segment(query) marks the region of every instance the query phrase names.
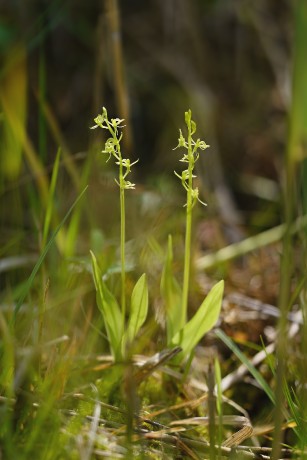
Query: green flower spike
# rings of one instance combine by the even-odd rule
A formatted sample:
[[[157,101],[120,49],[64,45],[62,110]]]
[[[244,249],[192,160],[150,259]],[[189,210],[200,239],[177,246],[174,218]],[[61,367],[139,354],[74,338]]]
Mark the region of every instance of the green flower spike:
[[[187,317],[188,289],[189,283],[190,264],[191,252],[191,239],[192,217],[192,210],[197,201],[206,207],[206,203],[200,200],[198,188],[193,186],[193,181],[196,177],[193,173],[195,166],[195,164],[199,158],[199,154],[198,150],[206,150],[209,146],[205,141],[198,139],[195,141],[192,136],[196,131],[196,124],[192,119],[191,110],[185,112],[185,121],[188,133],[187,140],[184,136],[181,129],[179,131],[179,135],[178,144],[174,150],[178,148],[183,148],[187,150],[183,155],[180,161],[188,164],[188,168],[184,170],[180,174],[174,171],[175,175],[181,180],[182,185],[186,191],[186,202],[184,206],[186,207],[186,225],[185,248],[184,271],[182,311],[182,316],[181,323],[185,324]]]
[[[122,325],[125,325],[126,308],[125,289],[125,190],[130,190],[135,188],[135,184],[126,179],[129,174],[130,174],[132,166],[137,163],[138,160],[132,163],[127,159],[123,158],[121,152],[121,147],[122,133],[118,131],[125,126],[123,123],[125,119],[115,118],[109,119],[107,111],[105,107],[102,108],[102,114],[98,115],[94,120],[95,124],[91,129],[95,129],[98,127],[108,130],[111,136],[105,143],[105,147],[102,153],[106,153],[108,156],[107,162],[111,157],[115,157],[115,162],[119,167],[119,178],[114,180],[119,187],[120,193],[121,232],[121,283]]]

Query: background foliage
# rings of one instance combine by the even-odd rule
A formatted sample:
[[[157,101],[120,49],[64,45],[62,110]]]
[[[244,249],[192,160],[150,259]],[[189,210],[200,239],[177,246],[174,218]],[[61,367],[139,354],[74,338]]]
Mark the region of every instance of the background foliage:
[[[173,173],[179,157],[173,152],[185,110],[191,108],[199,134],[210,146],[196,166],[201,198],[210,206],[196,211],[193,252],[197,260],[188,307],[192,315],[214,279],[226,278],[226,295],[242,294],[279,307],[277,324],[262,318],[250,323],[235,308],[235,322],[225,306],[221,320],[224,331],[245,347],[246,359],[270,337],[267,327],[277,330],[275,363],[261,369],[274,391],[277,410],[259,408],[259,389],[231,390],[229,396],[246,407],[260,424],[274,420],[272,459],[279,457],[282,428],[284,400],[296,425],[296,432],[287,428],[285,441],[303,450],[307,441],[305,425],[306,373],[305,312],[306,234],[304,220],[296,220],[306,213],[306,148],[307,8],[304,0],[191,0],[94,0],[88,3],[81,0],[1,0],[0,7],[0,313],[1,348],[0,389],[5,401],[15,401],[13,419],[9,406],[0,405],[4,421],[0,434],[7,441],[6,452],[14,459],[16,445],[25,447],[22,459],[34,452],[42,433],[50,433],[41,458],[54,458],[71,443],[82,458],[90,458],[93,446],[71,441],[70,435],[78,432],[82,419],[71,418],[64,443],[55,444],[63,419],[56,406],[71,408],[71,396],[86,382],[96,382],[100,394],[109,394],[122,372],[113,368],[104,387],[97,384],[96,355],[108,351],[106,336],[97,311],[88,250],[92,249],[113,292],[119,292],[118,232],[120,224],[114,170],[101,153],[105,139],[101,130],[90,131],[94,118],[104,105],[112,116],[125,119],[124,155],[132,160],[141,159],[134,168],[135,191],[127,201],[127,290],[131,297],[135,280],[144,272],[148,273],[149,307],[152,319],[136,352],[146,350],[152,354],[165,345],[154,324],[162,323],[159,280],[167,246],[168,233],[172,233],[174,251],[172,262],[175,276],[182,279],[184,220],[184,195]],[[288,331],[287,315],[293,306],[302,312],[301,333],[289,346],[283,338]],[[232,372],[233,363],[227,350],[218,345],[224,375]],[[78,409],[83,414],[99,410],[86,400]],[[208,252],[213,256],[210,263],[200,258]],[[14,327],[12,321],[14,307],[19,313]],[[70,207],[89,184],[75,207]],[[266,230],[258,239],[248,238]],[[224,254],[218,250],[233,245]],[[129,377],[124,391],[129,395]]]

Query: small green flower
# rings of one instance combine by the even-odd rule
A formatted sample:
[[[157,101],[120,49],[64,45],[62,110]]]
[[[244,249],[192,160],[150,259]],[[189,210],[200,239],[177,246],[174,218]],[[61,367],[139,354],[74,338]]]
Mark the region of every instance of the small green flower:
[[[177,148],[184,147],[186,148],[187,146],[186,141],[182,133],[182,131],[183,130],[179,129],[179,133],[180,133],[178,141],[178,145],[172,150],[176,150]]]
[[[94,118],[94,122],[97,123],[90,129],[95,129],[98,127],[99,127],[103,128],[108,129],[107,125],[104,125],[105,121],[108,120],[107,115],[107,111],[104,106],[101,112],[103,113]]]
[[[199,150],[204,150],[209,147],[203,140],[198,139],[195,141],[192,136],[196,131],[196,124],[192,119],[191,109],[185,112],[185,121],[187,128],[187,140],[180,129],[178,143],[174,150],[180,147],[186,149],[180,161],[187,164],[187,169],[183,170],[180,174],[175,171],[175,175],[179,178],[186,192],[186,202],[184,206],[186,207],[186,225],[185,246],[184,269],[183,283],[182,304],[182,316],[180,319],[180,324],[185,324],[187,320],[187,311],[189,286],[190,268],[191,252],[192,220],[192,210],[197,202],[206,205],[199,197],[199,192],[198,188],[193,186],[193,181],[196,177],[193,173],[195,165],[199,158]]]
[[[115,128],[121,128],[125,127],[125,125],[121,125],[121,124],[124,120],[125,119],[114,118],[116,119],[111,119],[111,125]]]
[[[93,126],[89,128],[91,129],[95,129],[99,127],[103,128],[103,124],[102,126],[103,121],[103,117],[100,115],[98,115],[94,120],[96,124]]]
[[[94,118],[96,124],[90,129],[95,129],[98,127],[108,130],[111,135],[111,137],[106,140],[104,149],[101,153],[105,153],[109,156],[106,161],[109,161],[112,156],[116,159],[115,163],[119,166],[119,180],[115,182],[117,183],[121,190],[130,189],[134,189],[136,185],[126,180],[125,180],[128,175],[131,171],[132,166],[138,162],[138,160],[132,163],[129,159],[122,158],[121,152],[121,148],[120,144],[122,139],[123,134],[118,131],[126,125],[123,125],[124,119],[117,118],[113,118],[109,120],[106,108],[104,106],[101,114]]]
[[[207,206],[207,203],[204,202],[200,200],[199,195],[199,191],[198,187],[195,187],[195,188],[191,190],[192,202],[192,206],[193,208],[197,201],[202,204],[202,205]]]
[[[95,125],[91,127],[91,129],[95,129],[98,127],[109,130],[111,134],[116,133],[118,128],[122,128],[126,125],[122,125],[123,119],[116,118],[112,118],[109,122],[107,111],[105,107],[103,107],[102,112],[103,113],[94,118]]]
[[[196,141],[191,137],[196,131],[196,124],[191,118],[191,110],[185,113],[185,121],[187,125],[189,137],[187,141],[184,136],[181,129],[179,129],[179,134],[178,145],[174,149],[181,147],[187,150],[179,161],[184,163],[188,163],[188,169],[184,170],[180,175],[174,170],[175,175],[181,180],[183,186],[187,192],[187,201],[185,205],[187,207],[189,200],[193,208],[198,200],[201,204],[206,205],[207,204],[199,199],[199,193],[198,188],[193,188],[193,179],[197,177],[193,173],[195,165],[199,158],[199,154],[198,149],[203,150],[207,149],[210,145],[207,145],[205,141],[198,139]]]
[[[125,189],[135,189],[135,184],[134,184],[129,181],[124,181],[125,187]]]
[[[199,148],[202,150],[204,150],[210,147],[205,141],[202,141],[198,139],[196,144],[198,145],[198,149]]]
[[[135,188],[135,184],[125,179],[131,171],[132,166],[139,160],[131,163],[130,159],[126,159],[122,157],[121,148],[121,142],[123,134],[119,131],[126,125],[123,125],[124,119],[117,118],[113,118],[109,120],[106,108],[102,107],[102,114],[98,115],[94,120],[95,124],[91,129],[95,129],[98,127],[109,130],[110,138],[105,142],[105,146],[102,152],[108,154],[107,162],[113,156],[115,160],[115,164],[119,166],[118,180],[114,179],[120,190],[120,205],[121,227],[120,243],[121,263],[121,295],[122,317],[122,325],[124,328],[125,322],[126,310],[125,287],[125,190],[133,189]]]
[[[130,159],[123,159],[122,158],[121,163],[124,168],[126,168],[126,172],[124,173],[124,177],[126,177],[131,171],[131,167],[139,161],[140,160],[137,160],[132,163],[131,164]],[[115,163],[119,165],[120,165],[120,161],[119,161]]]

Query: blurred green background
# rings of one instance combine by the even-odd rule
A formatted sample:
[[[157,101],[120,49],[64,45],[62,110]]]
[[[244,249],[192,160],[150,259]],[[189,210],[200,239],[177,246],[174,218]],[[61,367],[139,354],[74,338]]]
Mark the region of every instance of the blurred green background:
[[[23,2],[11,0],[0,3],[0,96],[1,114],[0,137],[0,229],[1,257],[35,253],[42,247],[42,229],[48,205],[51,176],[58,148],[61,152],[56,188],[52,197],[51,230],[61,220],[73,200],[86,184],[90,186],[68,235],[59,237],[57,244],[61,253],[71,257],[76,252],[88,253],[91,230],[99,228],[111,234],[118,218],[116,192],[112,169],[100,153],[104,142],[103,133],[89,130],[95,117],[105,105],[110,115],[125,118],[124,143],[125,156],[140,160],[134,172],[138,186],[129,211],[131,235],[138,230],[140,220],[145,221],[140,209],[160,209],[169,202],[181,206],[183,196],[173,172],[180,157],[172,150],[177,143],[178,128],[184,126],[184,111],[191,107],[199,134],[211,147],[199,161],[198,180],[202,196],[211,206],[199,212],[200,216],[216,216],[226,232],[226,244],[241,239],[245,231],[252,234],[281,223],[281,192],[287,172],[286,153],[290,149],[296,161],[302,159],[304,124],[304,76],[306,72],[304,54],[306,14],[303,2],[260,0],[256,2],[247,0],[183,0],[121,1],[109,0],[85,2],[81,0],[49,1],[28,0]],[[293,67],[298,68],[294,96],[295,107],[291,105]],[[76,240],[84,232],[85,243]],[[304,171],[301,185],[304,190]],[[296,48],[297,60],[293,59]]]
[[[184,238],[184,192],[173,171],[179,169],[178,128],[184,129],[184,112],[190,108],[197,125],[197,135],[211,145],[198,162],[197,179],[201,197],[209,206],[195,208],[193,247],[196,261],[203,255],[272,228],[274,238],[269,241],[267,232],[242,252],[232,265],[228,260],[207,273],[198,267],[192,275],[190,309],[195,311],[214,278],[224,278],[229,289],[280,307],[281,312],[278,333],[277,361],[283,364],[288,354],[292,366],[281,368],[276,379],[277,387],[276,446],[280,444],[283,375],[287,373],[290,389],[295,382],[298,402],[302,400],[300,422],[306,420],[306,343],[297,341],[297,356],[285,339],[287,313],[295,303],[302,308],[304,321],[302,337],[306,337],[306,219],[297,223],[294,236],[292,224],[297,217],[306,213],[307,199],[306,157],[307,133],[307,0],[44,0],[0,0],[0,340],[4,358],[0,380],[9,399],[23,387],[30,391],[37,378],[47,382],[41,394],[50,394],[50,405],[61,395],[97,378],[96,361],[88,368],[88,356],[109,351],[96,303],[88,250],[93,250],[113,292],[118,293],[119,253],[119,204],[114,168],[101,152],[105,140],[103,130],[89,130],[104,105],[110,116],[125,119],[122,154],[138,162],[134,169],[136,190],[127,193],[127,295],[133,290],[136,275],[147,272],[150,291],[151,322],[142,338],[140,349],[154,353],[165,345],[163,335],[156,332],[164,321],[160,295],[160,280],[169,232],[174,236],[174,276],[182,278]],[[263,337],[264,324],[249,320],[239,323],[236,316],[224,329],[239,342],[253,344]],[[233,400],[243,400],[251,412],[268,411],[267,404],[260,405],[256,391],[245,395],[240,389]],[[26,347],[31,344],[44,352],[38,360],[34,352],[25,360]],[[87,190],[64,223],[68,209],[88,184]],[[19,311],[13,335],[9,328],[14,309]],[[306,424],[302,423],[302,444],[306,444]],[[14,432],[9,405],[7,426]],[[15,441],[12,436],[8,447],[14,452]],[[21,445],[23,449],[23,422],[21,417]],[[36,420],[31,414],[30,433]],[[53,236],[60,223],[61,228],[53,242]],[[54,347],[52,355],[44,345]],[[275,227],[284,222],[287,227]],[[48,419],[49,408],[43,416]]]

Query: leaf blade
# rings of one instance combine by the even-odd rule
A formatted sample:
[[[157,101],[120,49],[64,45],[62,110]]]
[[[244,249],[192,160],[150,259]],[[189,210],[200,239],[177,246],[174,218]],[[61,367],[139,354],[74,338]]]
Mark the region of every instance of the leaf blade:
[[[22,293],[14,309],[13,322],[15,322],[18,313],[32,285],[36,275],[46,256],[50,248],[59,232],[65,223],[75,207],[82,197],[87,190],[88,186],[86,186],[76,199],[62,220],[45,246],[29,277],[26,283]]]
[[[274,394],[272,390],[264,379],[260,373],[250,361],[244,354],[236,345],[233,340],[224,333],[221,329],[216,329],[215,333],[219,339],[221,339],[224,343],[238,358],[247,368],[265,392],[273,404],[275,404],[275,398]]]
[[[92,260],[93,276],[95,285],[97,305],[103,317],[111,350],[115,361],[118,361],[122,359],[121,347],[123,327],[122,322],[122,317],[120,309],[116,299],[107,287],[102,278],[102,274],[95,256],[92,251],[90,251]]]
[[[168,248],[165,263],[162,274],[160,287],[161,295],[163,299],[166,317],[167,343],[169,346],[174,335],[185,325],[178,319],[182,318],[182,291],[180,286],[173,274],[172,269],[173,258],[172,239],[171,235],[168,236]]]
[[[129,320],[127,330],[125,335],[125,339],[127,343],[132,343],[135,338],[141,327],[144,323],[146,319],[148,310],[148,287],[147,280],[145,272],[139,279],[135,285],[131,297],[131,307]]]
[[[212,329],[219,316],[220,312],[224,287],[224,281],[220,281],[214,285],[202,303],[198,310],[188,323],[179,331],[175,335],[172,340],[172,344],[175,346],[180,346],[182,349],[181,358],[190,354],[193,349],[205,334]]]

